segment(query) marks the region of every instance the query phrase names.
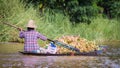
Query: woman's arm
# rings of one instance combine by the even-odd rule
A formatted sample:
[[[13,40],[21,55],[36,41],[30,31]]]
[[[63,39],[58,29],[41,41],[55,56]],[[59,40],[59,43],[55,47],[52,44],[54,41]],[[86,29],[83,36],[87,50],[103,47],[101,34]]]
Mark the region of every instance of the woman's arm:
[[[39,38],[44,41],[48,40],[46,39],[48,38],[40,33],[38,33],[38,38]]]
[[[20,30],[19,36],[20,38],[24,38],[24,30],[22,28],[18,28],[19,32]]]
[[[19,36],[20,38],[24,38],[24,31],[20,31]]]

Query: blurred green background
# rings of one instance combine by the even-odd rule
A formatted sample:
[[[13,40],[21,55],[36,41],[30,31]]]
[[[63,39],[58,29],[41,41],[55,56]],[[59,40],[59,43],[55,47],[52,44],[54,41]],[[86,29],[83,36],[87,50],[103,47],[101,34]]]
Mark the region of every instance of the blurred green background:
[[[35,20],[37,27],[36,31],[37,30],[38,31],[49,38],[54,39],[56,39],[64,35],[78,35],[83,38],[85,38],[89,40],[92,40],[100,42],[108,40],[120,40],[120,19],[119,21],[120,15],[120,1],[118,0],[11,0],[0,0],[0,41],[3,42],[12,42],[10,41],[17,42],[23,42],[23,40],[19,38],[19,31],[18,31],[15,29],[4,24],[2,23],[5,22],[6,22],[17,26],[26,29],[26,27],[25,27],[29,20],[31,19]]]

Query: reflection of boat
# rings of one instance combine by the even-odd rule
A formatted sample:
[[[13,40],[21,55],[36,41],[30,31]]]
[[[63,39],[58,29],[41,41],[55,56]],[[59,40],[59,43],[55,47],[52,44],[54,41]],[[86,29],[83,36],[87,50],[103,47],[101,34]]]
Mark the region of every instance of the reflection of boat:
[[[96,56],[101,55],[103,51],[97,51],[85,53],[73,53],[75,54],[71,53],[61,54],[52,54],[46,53],[48,54],[42,53],[36,53],[30,52],[26,52],[18,51],[21,53],[25,55],[29,55],[42,56]]]

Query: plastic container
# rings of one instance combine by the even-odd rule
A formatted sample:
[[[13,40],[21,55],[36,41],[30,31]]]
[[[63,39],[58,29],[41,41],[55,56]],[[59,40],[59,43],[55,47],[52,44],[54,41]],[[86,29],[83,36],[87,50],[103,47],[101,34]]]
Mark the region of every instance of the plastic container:
[[[55,54],[57,52],[57,48],[55,44],[52,42],[51,42],[48,47],[47,50],[48,53]]]

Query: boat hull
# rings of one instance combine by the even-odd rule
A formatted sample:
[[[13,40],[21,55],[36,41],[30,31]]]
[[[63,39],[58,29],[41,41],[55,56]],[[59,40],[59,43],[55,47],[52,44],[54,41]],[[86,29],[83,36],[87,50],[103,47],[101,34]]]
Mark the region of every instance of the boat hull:
[[[80,54],[75,53],[71,53],[61,54],[54,54],[46,53],[48,54],[42,53],[38,53],[28,52],[24,52],[20,51],[18,52],[24,55],[28,55],[41,56],[97,56],[101,54],[99,54],[95,51],[96,52],[83,53],[78,53]]]

